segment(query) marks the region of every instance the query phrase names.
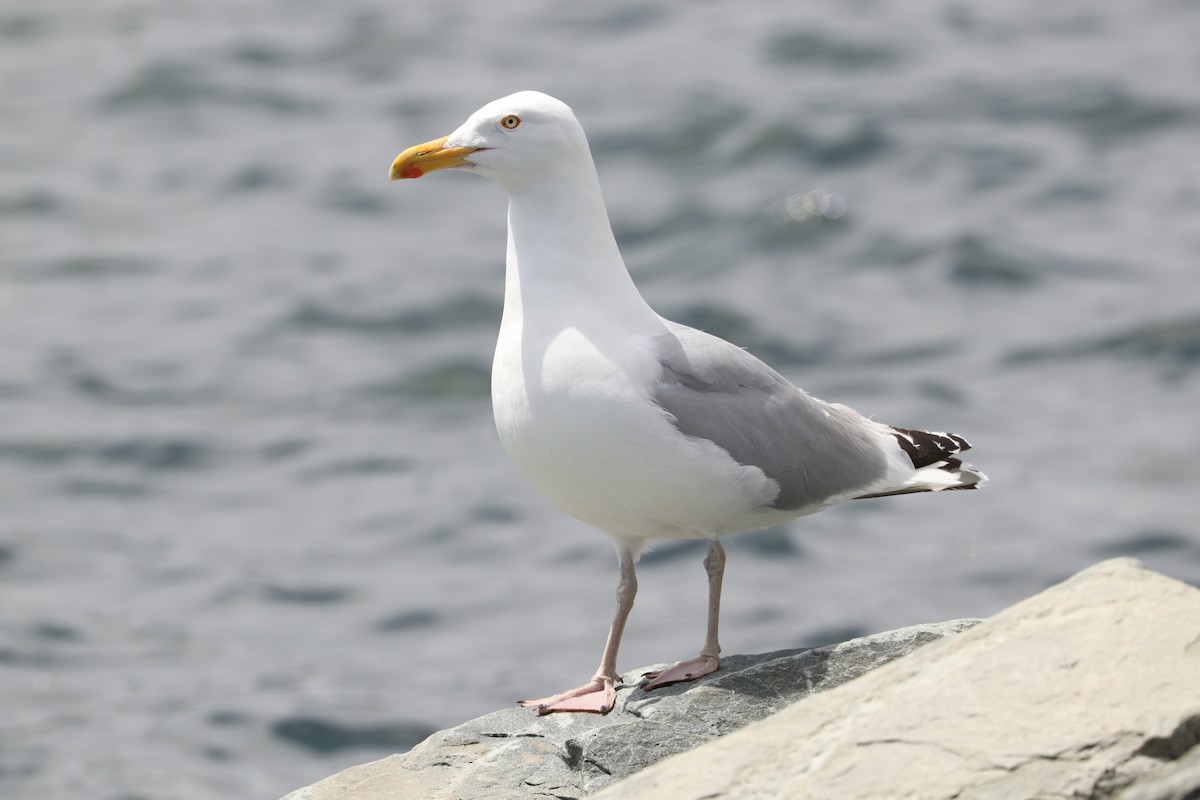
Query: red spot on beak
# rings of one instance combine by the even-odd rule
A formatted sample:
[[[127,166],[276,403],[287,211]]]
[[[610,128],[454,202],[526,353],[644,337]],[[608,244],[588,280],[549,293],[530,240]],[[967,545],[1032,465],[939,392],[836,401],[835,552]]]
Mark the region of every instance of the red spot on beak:
[[[404,178],[420,178],[424,173],[420,167],[414,164],[408,166],[402,171],[401,176]]]

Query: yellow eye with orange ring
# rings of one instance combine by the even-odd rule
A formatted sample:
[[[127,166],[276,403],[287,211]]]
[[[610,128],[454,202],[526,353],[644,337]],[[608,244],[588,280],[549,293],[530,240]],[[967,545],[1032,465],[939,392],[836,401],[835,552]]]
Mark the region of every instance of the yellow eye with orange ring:
[[[512,130],[517,128],[521,124],[521,119],[516,115],[510,114],[501,119],[501,124],[505,129]]]

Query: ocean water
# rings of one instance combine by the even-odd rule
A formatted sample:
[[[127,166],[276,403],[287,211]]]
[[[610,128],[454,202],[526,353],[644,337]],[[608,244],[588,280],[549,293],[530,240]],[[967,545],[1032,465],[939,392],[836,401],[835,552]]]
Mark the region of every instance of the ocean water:
[[[491,422],[487,378],[503,292],[504,194],[484,180],[450,173],[389,185],[386,170],[401,148],[449,132],[483,102],[522,88],[542,89],[571,103],[589,132],[617,235],[636,279],[659,312],[746,345],[809,391],[896,424],[957,431],[976,444],[970,460],[993,478],[985,491],[856,503],[729,542],[722,641],[727,653],[813,644],[925,621],[988,615],[1102,558],[1131,554],[1175,578],[1200,582],[1200,416],[1200,7],[1182,0],[1130,4],[925,2],[555,3],[180,0],[59,0],[0,8],[0,797],[10,800],[275,797],[341,768],[409,747],[428,733],[515,701],[576,685],[594,670],[611,612],[616,560],[606,538],[548,507],[505,461]],[[646,556],[620,668],[690,657],[703,640],[703,546],[661,546]]]

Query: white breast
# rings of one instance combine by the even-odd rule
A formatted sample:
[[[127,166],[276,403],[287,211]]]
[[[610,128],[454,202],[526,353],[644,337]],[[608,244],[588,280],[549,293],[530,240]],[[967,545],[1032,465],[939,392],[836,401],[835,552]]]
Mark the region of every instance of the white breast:
[[[493,408],[499,437],[511,458],[531,483],[564,511],[623,540],[704,537],[760,525],[761,510],[777,493],[777,485],[756,468],[742,466],[710,442],[682,436],[647,392],[661,368],[648,348],[598,327],[586,331],[578,327],[563,327],[544,335],[522,329],[521,320],[505,320],[496,352],[492,382]]]

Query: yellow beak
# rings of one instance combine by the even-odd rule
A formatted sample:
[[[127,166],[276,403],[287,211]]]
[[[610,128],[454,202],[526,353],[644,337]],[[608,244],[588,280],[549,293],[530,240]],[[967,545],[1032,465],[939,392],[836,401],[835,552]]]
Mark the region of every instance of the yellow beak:
[[[465,157],[482,148],[466,147],[443,147],[449,136],[438,139],[411,147],[399,154],[393,162],[390,172],[390,179],[395,180],[403,178],[418,178],[428,172],[453,167],[466,166],[470,164]]]

